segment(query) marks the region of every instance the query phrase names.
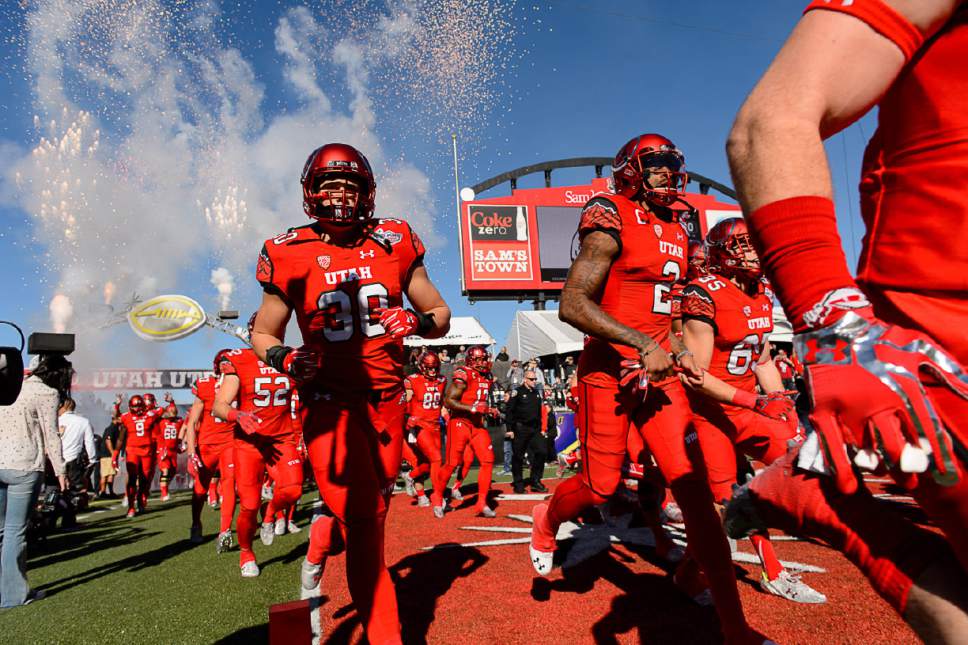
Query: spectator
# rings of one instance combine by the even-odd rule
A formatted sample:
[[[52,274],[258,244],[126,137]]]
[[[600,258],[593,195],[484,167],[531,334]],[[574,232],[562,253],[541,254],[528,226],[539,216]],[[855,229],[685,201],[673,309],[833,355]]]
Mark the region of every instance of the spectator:
[[[508,391],[511,389],[510,385],[509,372],[511,364],[506,347],[502,347],[498,353],[492,365],[492,373],[496,383],[502,391]]]
[[[86,493],[88,486],[86,474],[88,467],[94,460],[96,456],[93,429],[88,419],[75,413],[76,405],[74,399],[67,397],[60,406],[58,423],[61,434],[62,455],[65,462],[65,468],[69,486],[74,491]]]
[[[440,368],[440,372],[449,382],[452,378],[455,366],[446,348],[440,350],[439,356],[441,364]]]
[[[463,365],[465,356],[466,346],[460,345],[454,359],[455,364],[459,365]]]
[[[511,362],[511,366],[508,373],[509,389],[513,389],[523,384],[524,378],[524,369],[522,368],[518,359],[513,359]]]
[[[419,358],[422,353],[422,348],[412,348],[409,350],[409,356],[404,368],[404,374],[407,376],[417,373],[419,371],[418,364]]]
[[[559,381],[566,383],[570,381],[572,375],[576,370],[576,366],[574,356],[569,355],[564,357],[564,359],[560,366],[560,376]]]
[[[110,499],[116,498],[113,488],[114,479],[117,473],[112,462],[112,455],[117,445],[120,428],[120,418],[115,414],[110,425],[105,428],[102,434],[102,441],[98,455],[100,466],[100,480],[98,490],[98,497]]]
[[[41,357],[36,368],[26,377],[19,397],[13,405],[0,408],[0,517],[3,531],[0,537],[0,608],[8,608],[26,604],[43,597],[43,593],[30,590],[26,578],[26,524],[40,491],[45,465],[45,457],[49,459],[61,489],[66,489],[65,465],[58,433],[57,414],[60,402],[69,396],[71,380],[74,372],[70,362],[60,354]]]
[[[546,410],[536,387],[536,373],[531,368],[525,372],[524,383],[513,392],[506,411],[506,437],[512,440],[512,472],[514,492],[519,494],[525,492],[525,481],[523,477],[524,458],[527,453],[530,464],[530,476],[528,482],[534,492],[546,492],[547,488],[541,483],[546,459],[547,435],[543,430]]]
[[[796,389],[795,383],[796,369],[794,362],[788,356],[784,349],[778,349],[775,356],[774,361],[781,378],[784,389],[788,390],[792,390]]]
[[[532,359],[530,362],[530,369],[534,371],[536,378],[536,386],[539,396],[543,397],[546,382],[544,374],[537,359]]]

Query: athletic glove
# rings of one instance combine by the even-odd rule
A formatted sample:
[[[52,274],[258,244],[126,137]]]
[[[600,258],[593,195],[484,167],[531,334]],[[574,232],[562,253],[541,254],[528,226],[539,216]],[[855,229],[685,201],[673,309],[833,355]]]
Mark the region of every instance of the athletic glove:
[[[373,311],[379,318],[380,323],[391,336],[392,338],[397,339],[412,335],[417,332],[420,322],[416,312],[400,307],[385,308],[387,309],[380,308]]]
[[[817,432],[826,468],[842,492],[850,494],[858,488],[858,481],[850,462],[867,471],[885,466],[898,483],[908,488],[916,487],[918,473],[929,472],[940,485],[954,485],[962,475],[954,449],[956,443],[963,452],[966,444],[964,410],[968,409],[968,376],[960,364],[934,341],[921,333],[888,324],[875,318],[870,307],[854,309],[829,325],[795,335],[793,343],[808,372],[808,386],[813,405],[810,419]]]
[[[227,416],[227,421],[237,423],[243,432],[250,435],[258,431],[261,421],[259,417],[252,413],[239,411],[233,408],[229,412]]]
[[[621,362],[620,367],[619,388],[625,388],[631,386],[633,391],[643,400],[647,397],[649,381],[648,373],[640,361],[632,359],[626,359]]]

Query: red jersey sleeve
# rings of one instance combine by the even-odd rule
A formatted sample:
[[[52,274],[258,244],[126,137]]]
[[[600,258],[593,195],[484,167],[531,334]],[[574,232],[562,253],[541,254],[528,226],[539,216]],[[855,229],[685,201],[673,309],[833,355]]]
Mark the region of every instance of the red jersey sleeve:
[[[412,381],[413,377],[412,375],[405,378],[403,383],[404,389],[408,392],[414,392],[413,381]]]
[[[825,10],[847,14],[862,21],[875,31],[895,44],[902,51],[906,61],[910,60],[924,42],[924,34],[902,14],[881,0],[813,0],[804,11],[805,14],[813,10]]]
[[[598,196],[591,199],[585,204],[580,215],[578,232],[580,240],[591,231],[600,231],[610,235],[621,246],[621,240],[622,222],[618,207],[614,202],[606,197]]]
[[[469,383],[471,379],[470,378],[465,367],[456,367],[453,373],[452,380],[461,380],[466,383]]]
[[[287,302],[291,302],[290,298],[288,280],[286,272],[286,262],[280,260],[280,250],[290,241],[300,236],[298,230],[290,230],[285,233],[265,241],[258,258],[256,269],[256,277],[265,292],[277,295]]]
[[[684,321],[691,319],[695,319],[707,323],[715,329],[716,306],[714,300],[705,289],[693,283],[689,283],[682,291],[681,304],[681,316]]]

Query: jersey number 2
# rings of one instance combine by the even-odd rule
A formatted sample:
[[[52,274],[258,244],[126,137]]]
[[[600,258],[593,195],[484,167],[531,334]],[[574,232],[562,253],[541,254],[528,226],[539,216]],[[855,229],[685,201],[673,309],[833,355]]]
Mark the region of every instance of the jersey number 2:
[[[672,284],[679,280],[680,276],[680,269],[679,264],[673,261],[667,261],[663,267],[662,273],[663,277],[671,278],[670,283],[657,283],[654,288],[653,306],[652,311],[659,314],[671,315],[671,302],[669,299],[669,294],[671,290]]]

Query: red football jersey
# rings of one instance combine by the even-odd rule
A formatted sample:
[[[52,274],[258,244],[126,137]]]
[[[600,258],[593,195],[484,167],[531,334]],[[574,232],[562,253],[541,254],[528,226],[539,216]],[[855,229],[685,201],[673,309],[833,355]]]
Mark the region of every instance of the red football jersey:
[[[865,152],[860,186],[862,215],[867,228],[856,277],[859,284],[900,291],[952,292],[952,299],[964,303],[968,297],[968,279],[962,267],[968,265],[968,198],[963,187],[968,186],[968,112],[965,108],[968,84],[965,67],[968,56],[968,6],[963,3],[951,19],[912,56],[916,43],[909,30],[896,33],[888,28],[894,23],[884,19],[886,10],[876,2],[832,3],[815,2],[808,10],[823,9],[849,13],[896,43],[910,60],[878,104],[878,127]]]
[[[489,404],[489,396],[493,381],[476,370],[465,367],[456,367],[452,376],[453,380],[461,380],[466,383],[466,387],[460,398],[460,402],[469,405],[477,403]],[[474,425],[481,426],[483,422],[483,414],[471,414],[458,410],[450,410],[451,418],[462,418],[470,420]]]
[[[710,324],[715,332],[715,344],[708,371],[714,376],[742,390],[755,391],[756,382],[753,368],[759,359],[769,335],[773,330],[772,311],[772,295],[762,281],[758,290],[753,296],[747,294],[727,279],[715,274],[709,274],[690,282],[683,291],[682,313],[684,324],[693,318]],[[729,406],[731,411],[741,409]]]
[[[260,360],[251,348],[233,350],[226,355],[227,363],[222,365],[222,375],[235,374],[239,379],[240,383],[236,400],[240,411],[253,413],[262,420],[258,431],[259,435],[278,437],[292,434],[291,411],[291,384],[288,376],[280,373]]]
[[[161,418],[159,422],[155,425],[155,430],[156,442],[159,450],[166,449],[170,452],[177,451],[178,441],[178,432],[182,422],[181,418]]]
[[[129,412],[125,412],[120,418],[122,423],[127,430],[126,441],[126,450],[145,451],[155,449],[156,444],[155,435],[155,425],[160,420],[157,416],[145,414],[136,416]]]
[[[442,401],[446,387],[446,378],[440,375],[433,379],[429,379],[422,374],[413,374],[405,379],[404,388],[413,393],[408,405],[408,413],[411,418],[437,423],[441,414]]]
[[[392,219],[375,220],[363,242],[355,246],[345,247],[323,242],[315,228],[308,226],[294,229],[265,242],[258,262],[257,278],[267,292],[277,294],[293,307],[305,343],[322,352],[323,364],[316,383],[323,388],[338,391],[367,392],[400,386],[403,379],[403,344],[389,335],[372,312],[376,309],[403,305],[403,289],[424,254],[423,244],[405,221]]]
[[[680,223],[663,221],[626,198],[616,195],[598,195],[589,200],[583,209],[579,225],[579,235],[583,237],[593,231],[602,231],[610,235],[618,242],[620,249],[611,266],[598,303],[604,312],[619,322],[651,337],[668,351],[672,309],[671,292],[675,283],[686,273],[688,238]],[[638,357],[636,350],[624,345],[608,343],[593,337],[587,344],[579,359],[579,373],[582,379],[589,382],[613,383],[619,377],[621,359]]]
[[[203,402],[203,410],[196,434],[196,444],[201,445],[213,445],[222,444],[233,440],[235,424],[228,423],[216,417],[212,414],[214,402],[218,387],[218,380],[213,376],[206,376],[196,380],[192,387],[193,394]]]

